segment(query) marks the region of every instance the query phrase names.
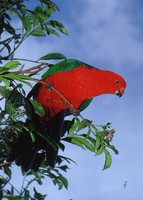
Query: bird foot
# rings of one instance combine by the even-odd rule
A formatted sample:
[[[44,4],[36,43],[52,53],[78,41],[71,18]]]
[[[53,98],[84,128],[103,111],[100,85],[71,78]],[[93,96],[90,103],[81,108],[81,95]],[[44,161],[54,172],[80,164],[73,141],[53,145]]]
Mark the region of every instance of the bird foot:
[[[46,87],[48,90],[52,90],[53,86],[53,83],[48,83],[46,86]]]
[[[80,115],[80,111],[81,110],[77,109],[73,111],[73,114],[75,117]]]

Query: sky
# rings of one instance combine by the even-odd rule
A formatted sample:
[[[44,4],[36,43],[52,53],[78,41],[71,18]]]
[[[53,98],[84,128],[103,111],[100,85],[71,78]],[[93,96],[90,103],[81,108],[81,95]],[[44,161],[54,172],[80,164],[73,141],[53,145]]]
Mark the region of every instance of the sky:
[[[142,130],[143,116],[143,58],[142,54],[143,50],[143,15],[142,10],[143,2],[140,0],[89,0],[55,0],[61,9],[61,11],[56,13],[54,17],[63,23],[69,31],[69,36],[61,35],[61,39],[53,36],[45,39],[30,38],[22,46],[17,53],[16,57],[23,57],[33,59],[39,58],[45,54],[53,52],[59,52],[64,54],[69,58],[75,58],[102,69],[112,70],[122,75],[127,80],[127,88],[125,94],[122,98],[118,98],[112,95],[106,95],[97,97],[82,115],[86,118],[93,120],[95,124],[105,124],[112,121],[112,126],[116,131],[114,138],[113,143],[120,152],[117,156],[113,154],[113,163],[110,169],[102,171],[104,160],[104,156],[96,157],[91,153],[74,146],[67,144],[64,154],[76,161],[77,165],[72,164],[70,170],[65,174],[69,182],[69,186],[68,190],[64,189],[59,191],[57,187],[53,186],[50,180],[45,180],[45,185],[38,188],[44,193],[48,193],[48,200],[88,200],[96,200],[94,199],[107,200],[141,200],[143,197],[142,185],[143,187],[143,174],[142,176],[143,164],[142,147],[143,135]],[[126,182],[126,187],[123,186]]]

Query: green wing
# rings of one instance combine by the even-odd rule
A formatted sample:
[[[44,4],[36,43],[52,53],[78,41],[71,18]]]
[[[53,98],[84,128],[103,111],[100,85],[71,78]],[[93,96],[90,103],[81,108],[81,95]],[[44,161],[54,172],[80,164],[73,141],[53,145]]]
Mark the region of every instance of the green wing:
[[[42,79],[44,79],[56,73],[64,71],[68,71],[73,69],[76,68],[82,64],[84,64],[88,67],[90,68],[93,67],[81,61],[74,59],[67,59],[54,65],[50,68],[43,74]]]

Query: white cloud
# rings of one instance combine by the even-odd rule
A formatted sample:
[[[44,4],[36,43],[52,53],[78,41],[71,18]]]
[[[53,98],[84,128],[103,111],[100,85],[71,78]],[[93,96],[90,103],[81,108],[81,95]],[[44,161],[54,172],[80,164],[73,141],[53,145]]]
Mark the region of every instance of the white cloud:
[[[88,61],[96,62],[100,60],[100,63],[105,63],[110,65],[113,64],[117,65],[126,64],[130,62],[135,65],[138,65],[143,63],[142,57],[143,45],[140,40],[137,39],[137,34],[140,28],[133,23],[132,19],[127,11],[127,7],[124,1],[112,0],[109,1],[105,0],[78,0],[79,6],[72,12],[72,16],[74,24],[70,25],[74,27],[73,30],[79,30],[73,35],[77,34],[75,40],[72,45],[75,45],[75,50],[74,52],[76,56],[83,58]],[[133,4],[128,4],[129,9]],[[70,5],[75,6],[74,4]],[[79,52],[79,48],[81,49]]]

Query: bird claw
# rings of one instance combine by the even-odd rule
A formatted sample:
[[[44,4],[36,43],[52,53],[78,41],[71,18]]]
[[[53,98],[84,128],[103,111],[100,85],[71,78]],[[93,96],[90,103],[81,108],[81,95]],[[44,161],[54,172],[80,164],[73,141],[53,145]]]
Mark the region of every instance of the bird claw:
[[[46,86],[46,87],[48,90],[52,90],[53,86],[53,83],[48,83]]]
[[[80,115],[80,110],[78,109],[76,110],[75,111],[74,109],[73,114],[75,117]]]

